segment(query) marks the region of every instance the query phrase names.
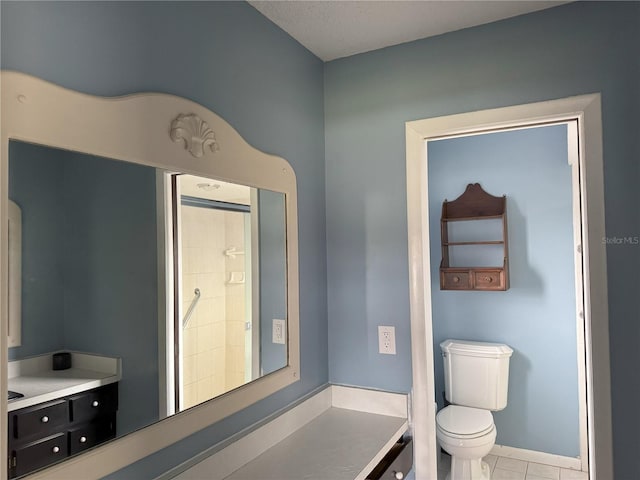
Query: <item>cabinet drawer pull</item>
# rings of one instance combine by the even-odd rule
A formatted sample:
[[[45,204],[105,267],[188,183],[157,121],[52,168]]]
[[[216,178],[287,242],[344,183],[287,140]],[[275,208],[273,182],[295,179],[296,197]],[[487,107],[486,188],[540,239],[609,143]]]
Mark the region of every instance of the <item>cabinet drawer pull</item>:
[[[404,478],[404,474],[402,472],[398,471],[394,473],[394,477],[398,480],[403,480]]]
[[[45,416],[42,417],[41,420],[42,423],[47,423],[49,421],[49,417],[45,415]]]
[[[52,449],[53,454],[54,453],[58,453],[60,452],[60,448],[58,446],[54,446]]]
[[[79,442],[82,443],[86,443],[87,441],[87,437],[83,436],[81,438],[80,436]]]
[[[99,406],[99,402],[96,400],[95,399],[92,403],[92,407],[97,407]]]
[[[458,283],[460,281],[460,277],[456,276],[455,275],[452,279],[454,283]]]

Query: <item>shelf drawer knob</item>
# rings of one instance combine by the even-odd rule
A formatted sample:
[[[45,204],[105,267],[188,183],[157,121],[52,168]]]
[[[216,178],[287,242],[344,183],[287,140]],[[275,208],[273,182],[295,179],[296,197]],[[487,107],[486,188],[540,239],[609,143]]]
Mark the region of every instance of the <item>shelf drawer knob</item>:
[[[491,283],[493,281],[492,277],[486,276],[482,278],[484,279],[483,280],[489,283]]]
[[[87,441],[87,437],[83,436],[81,438],[80,436],[79,442],[82,443],[86,443]]]
[[[49,417],[48,416],[44,416],[41,418],[41,422],[43,423],[47,423],[49,421]]]
[[[454,283],[458,283],[460,281],[460,277],[456,276],[454,276],[452,280],[453,280]],[[399,471],[398,473],[400,473]]]
[[[92,403],[92,407],[97,407],[99,406],[99,402],[96,400],[95,399]]]
[[[394,475],[397,480],[401,480],[404,479],[404,474],[402,472],[398,471],[397,473],[396,471]]]
[[[54,453],[58,453],[60,452],[60,448],[58,446],[54,446],[52,449],[53,454]]]

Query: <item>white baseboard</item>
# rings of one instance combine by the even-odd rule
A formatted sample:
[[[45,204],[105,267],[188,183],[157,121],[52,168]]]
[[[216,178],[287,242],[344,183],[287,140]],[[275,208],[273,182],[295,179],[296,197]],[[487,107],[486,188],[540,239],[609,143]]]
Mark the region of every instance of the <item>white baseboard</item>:
[[[515,459],[530,462],[537,463],[575,470],[581,470],[582,464],[580,457],[568,457],[559,455],[536,451],[500,445],[494,445],[490,453],[493,455]]]
[[[401,394],[369,389],[356,387],[352,387],[337,385],[331,385],[332,397],[331,402],[333,407],[359,411],[368,413],[391,416],[395,417],[408,418],[408,398],[407,394]]]

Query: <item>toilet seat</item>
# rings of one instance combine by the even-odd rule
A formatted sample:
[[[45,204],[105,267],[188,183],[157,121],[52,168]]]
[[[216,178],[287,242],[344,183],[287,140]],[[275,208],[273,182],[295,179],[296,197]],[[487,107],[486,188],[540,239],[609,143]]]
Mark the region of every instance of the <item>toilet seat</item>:
[[[481,437],[488,434],[495,428],[491,412],[487,410],[455,405],[449,405],[437,413],[436,418],[436,423],[437,427],[442,433],[454,438],[469,439]]]

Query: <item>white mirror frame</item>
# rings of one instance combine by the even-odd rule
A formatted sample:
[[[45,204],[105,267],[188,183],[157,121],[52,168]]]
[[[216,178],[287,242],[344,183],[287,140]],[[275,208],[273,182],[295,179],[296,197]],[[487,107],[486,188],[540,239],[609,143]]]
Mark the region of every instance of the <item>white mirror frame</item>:
[[[263,153],[252,147],[224,120],[203,106],[183,98],[166,94],[146,93],[114,98],[97,97],[69,90],[23,73],[2,71],[0,75],[1,87],[0,220],[4,226],[8,221],[8,156],[9,140],[17,140],[116,159],[167,170],[183,172],[285,193],[287,254],[287,306],[288,366],[214,399],[28,476],[28,480],[58,478],[99,479],[172,444],[254,403],[299,380],[299,326],[297,193],[295,173],[287,161],[279,157]],[[0,268],[1,331],[7,332],[8,234],[1,235]],[[2,394],[0,401],[0,479],[7,479],[7,398]],[[8,340],[6,335],[0,335],[0,383],[7,389],[7,360]]]

